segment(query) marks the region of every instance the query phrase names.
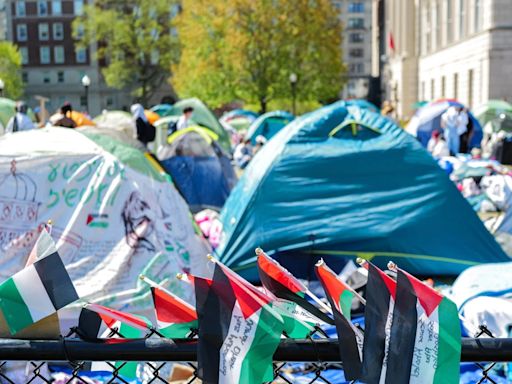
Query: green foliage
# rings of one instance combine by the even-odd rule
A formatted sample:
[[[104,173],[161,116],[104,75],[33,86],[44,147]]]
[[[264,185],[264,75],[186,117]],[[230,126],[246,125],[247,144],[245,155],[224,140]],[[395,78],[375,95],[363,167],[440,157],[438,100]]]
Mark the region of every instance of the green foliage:
[[[11,43],[3,40],[0,44],[0,78],[5,82],[4,93],[3,91],[4,96],[13,99],[18,99],[23,93],[23,84],[21,76],[21,62],[22,60],[21,55],[16,46]]]
[[[96,0],[93,4],[85,6],[83,14],[73,22],[73,35],[78,41],[78,47],[96,47],[96,59],[107,63],[102,70],[107,85],[119,89],[128,88],[145,103],[154,90],[169,77],[171,64],[177,60],[179,54],[176,34],[173,25],[173,17],[177,12],[177,3],[169,0],[130,0],[122,2],[110,0]]]
[[[258,103],[263,111],[270,101],[279,100],[286,105],[292,94],[289,77],[291,73],[297,74],[297,98],[300,105],[307,105],[313,102],[335,98],[342,86],[345,68],[342,62],[341,41],[342,28],[337,13],[330,0],[232,0],[228,2],[221,0],[182,0],[183,10],[177,21],[178,33],[181,40],[181,56],[179,64],[173,66],[173,83],[182,97],[196,96],[207,101],[211,106],[216,107],[234,100],[242,100],[248,103]]]

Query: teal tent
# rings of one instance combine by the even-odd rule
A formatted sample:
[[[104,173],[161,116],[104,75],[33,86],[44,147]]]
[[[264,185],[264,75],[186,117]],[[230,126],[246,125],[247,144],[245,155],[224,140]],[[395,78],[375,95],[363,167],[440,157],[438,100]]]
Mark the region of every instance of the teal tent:
[[[384,268],[390,259],[412,273],[422,275],[455,275],[471,265],[487,262],[501,262],[509,259],[450,180],[420,143],[386,117],[344,102],[338,102],[299,118],[277,134],[253,159],[229,197],[221,213],[222,230],[221,241],[216,252],[221,261],[253,280],[257,280],[254,251],[258,245],[275,257],[291,271],[302,277],[312,277],[314,263],[321,257],[339,271],[349,258],[364,257]]]
[[[295,119],[294,115],[288,112],[284,111],[273,111],[264,114],[258,117],[250,126],[248,130],[247,136],[251,139],[252,144],[256,144],[256,137],[260,135],[265,137],[268,141],[270,139],[285,126]]]
[[[200,100],[196,98],[191,98],[189,99],[184,99],[177,102],[171,108],[166,111],[164,116],[178,116],[182,114],[184,108],[191,107],[194,109],[192,116],[194,123],[209,129],[219,136],[218,144],[229,154],[231,151],[231,145],[230,136],[210,109]]]

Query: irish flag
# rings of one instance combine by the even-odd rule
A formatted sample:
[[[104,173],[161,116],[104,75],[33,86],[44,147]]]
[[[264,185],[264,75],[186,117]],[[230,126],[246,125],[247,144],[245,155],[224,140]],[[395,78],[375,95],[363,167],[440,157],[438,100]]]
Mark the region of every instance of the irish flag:
[[[271,299],[244,280],[226,267],[216,262],[214,266],[214,274],[210,285],[205,279],[194,278],[197,311],[199,323],[198,364],[198,374],[205,384],[233,384],[237,383],[254,384],[273,380],[273,355],[278,346],[283,328],[283,321],[280,315],[271,308]]]
[[[334,321],[329,316],[307,300],[306,297],[307,288],[297,279],[277,262],[271,258],[261,249],[257,249],[257,262],[260,280],[263,286],[276,297],[293,302],[300,306],[322,321],[329,324],[334,325]]]
[[[386,377],[387,365],[387,357],[396,292],[396,282],[370,262],[362,262],[364,267],[368,270],[368,281],[366,287],[365,328],[363,347],[363,361],[361,381],[368,384],[378,384],[384,381]]]
[[[191,330],[197,328],[197,315],[195,309],[189,304],[180,298],[158,287],[151,287],[151,291],[153,300],[158,327],[160,333],[169,338],[185,338],[190,334]]]
[[[0,309],[3,313],[11,334],[15,334],[19,331],[52,314],[69,304],[79,299],[78,295],[51,238],[44,228],[29,259],[28,265],[24,269],[5,281],[0,286]]]
[[[361,363],[363,340],[363,334],[351,322],[351,306],[354,295],[352,290],[327,266],[322,259],[315,266],[316,273],[324,289],[327,298],[332,308],[338,337],[341,360],[342,361],[346,380],[355,380],[361,377],[362,363]]]
[[[392,383],[443,384],[459,383],[459,379],[461,343],[461,331],[457,308],[455,304],[435,290],[401,269],[397,268],[397,276],[396,300],[390,338],[387,369],[389,373],[387,379]]]

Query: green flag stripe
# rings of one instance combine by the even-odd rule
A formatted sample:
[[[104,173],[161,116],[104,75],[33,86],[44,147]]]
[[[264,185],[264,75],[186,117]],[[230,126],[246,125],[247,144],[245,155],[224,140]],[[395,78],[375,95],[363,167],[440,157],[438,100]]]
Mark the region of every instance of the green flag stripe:
[[[189,322],[183,323],[176,323],[160,329],[159,330],[165,337],[170,338],[186,338],[190,333],[192,328],[197,328],[198,324],[197,320]]]
[[[34,323],[30,312],[13,279],[10,278],[0,285],[0,307],[4,315],[6,321],[11,333],[14,334]]]
[[[250,348],[245,357],[241,367],[239,382],[246,384],[260,384],[263,382],[270,382],[274,379],[273,372],[273,355],[279,344],[283,325],[274,315],[266,309],[266,305],[259,311],[259,318],[257,328]]]
[[[433,384],[454,384],[459,383],[460,369],[461,343],[461,331],[457,308],[455,304],[444,297],[438,306],[439,322],[439,335],[437,367],[434,377]]]
[[[342,293],[340,297],[340,302],[339,302],[342,314],[350,321],[351,319],[351,310],[352,302],[354,295],[352,292],[347,289],[342,292]]]

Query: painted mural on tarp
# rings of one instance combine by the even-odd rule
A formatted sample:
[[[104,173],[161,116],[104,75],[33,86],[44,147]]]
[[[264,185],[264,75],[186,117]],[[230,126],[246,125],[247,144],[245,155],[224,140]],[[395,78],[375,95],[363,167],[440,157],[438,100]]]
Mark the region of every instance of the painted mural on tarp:
[[[62,258],[80,296],[88,300],[127,309],[144,310],[150,307],[149,291],[138,278],[140,272],[157,281],[166,281],[166,287],[181,296],[190,298],[187,285],[179,283],[174,276],[179,272],[198,271],[209,249],[205,242],[195,233],[188,208],[168,177],[158,172],[140,151],[117,142],[110,141],[107,150],[104,142],[98,142],[70,129],[50,128],[29,132],[22,132],[0,138],[0,282],[23,268],[41,226],[49,220],[53,223],[52,234]]]

